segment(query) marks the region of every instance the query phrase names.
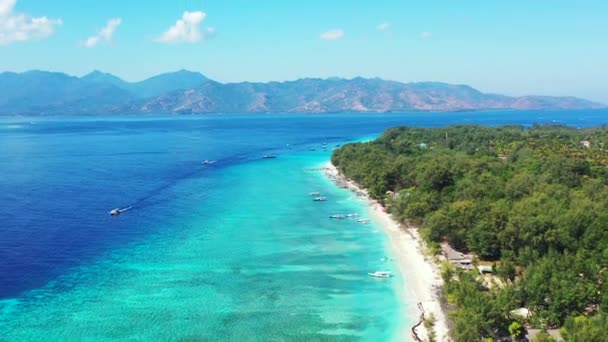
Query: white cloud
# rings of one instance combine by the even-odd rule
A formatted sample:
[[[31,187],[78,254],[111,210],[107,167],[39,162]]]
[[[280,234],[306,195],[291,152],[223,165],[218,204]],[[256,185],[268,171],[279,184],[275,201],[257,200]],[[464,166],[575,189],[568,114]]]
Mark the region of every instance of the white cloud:
[[[114,18],[109,20],[108,20],[107,24],[102,29],[101,28],[97,34],[86,39],[83,46],[90,48],[95,47],[99,42],[103,42],[107,43],[111,42],[114,33],[116,29],[120,26],[122,22],[122,18]]]
[[[383,22],[377,25],[377,29],[382,31],[387,30],[390,28],[390,23],[388,22]]]
[[[14,8],[16,1],[17,0],[0,0],[0,16],[2,16],[11,13],[13,8]]]
[[[332,41],[340,39],[344,36],[344,31],[341,29],[333,29],[328,31],[321,33],[320,38],[327,41]]]
[[[215,28],[211,27],[207,27],[201,33],[201,25],[206,17],[206,13],[199,11],[191,12],[185,11],[180,19],[176,21],[176,23],[158,37],[157,37],[156,41],[162,43],[196,43],[215,34]]]
[[[61,19],[50,19],[45,16],[41,17],[31,17],[24,13],[17,13],[13,11],[16,4],[16,0],[0,0],[0,45],[7,45],[14,42],[25,41],[32,39],[42,39],[48,37],[54,33],[55,27],[62,24]]]
[[[431,38],[432,37],[432,33],[431,32],[423,31],[425,32],[421,32],[420,37],[420,38],[425,39]]]

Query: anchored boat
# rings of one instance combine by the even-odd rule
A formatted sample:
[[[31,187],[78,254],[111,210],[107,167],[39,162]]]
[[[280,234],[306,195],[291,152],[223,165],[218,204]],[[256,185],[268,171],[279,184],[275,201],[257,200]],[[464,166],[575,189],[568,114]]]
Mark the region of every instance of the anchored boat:
[[[389,278],[392,276],[392,272],[388,271],[375,271],[377,272],[369,273],[368,274],[369,276],[379,278]]]

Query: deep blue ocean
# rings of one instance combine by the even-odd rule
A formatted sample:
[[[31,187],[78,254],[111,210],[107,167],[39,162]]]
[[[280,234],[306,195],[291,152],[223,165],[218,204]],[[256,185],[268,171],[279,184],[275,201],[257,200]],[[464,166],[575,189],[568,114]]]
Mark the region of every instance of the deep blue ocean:
[[[401,277],[382,282],[370,280],[365,273],[378,268],[378,260],[389,253],[384,236],[373,225],[363,227],[355,222],[332,222],[327,215],[338,212],[362,212],[365,205],[343,189],[338,189],[319,172],[311,170],[328,162],[333,146],[376,136],[389,127],[400,125],[435,126],[454,124],[564,124],[579,127],[608,124],[608,110],[587,111],[491,112],[299,115],[253,115],[74,117],[0,117],[0,341],[143,340],[288,340],[297,337],[310,340],[390,340],[417,318],[407,316],[409,304],[400,292]],[[313,203],[307,193],[318,190],[328,197],[328,203]],[[133,207],[116,218],[108,214],[109,209]],[[277,159],[261,159],[264,154],[275,154]],[[218,161],[204,166],[203,160]]]

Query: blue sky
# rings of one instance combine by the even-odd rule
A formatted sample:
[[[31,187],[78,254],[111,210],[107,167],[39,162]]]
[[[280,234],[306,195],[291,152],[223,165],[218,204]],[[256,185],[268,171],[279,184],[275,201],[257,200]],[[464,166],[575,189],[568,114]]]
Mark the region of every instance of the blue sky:
[[[168,0],[164,1],[86,0],[0,0],[0,71],[22,71],[32,69],[52,70],[81,75],[98,68],[129,80],[139,80],[158,73],[182,69],[199,71],[211,78],[222,82],[286,80],[308,77],[378,77],[401,81],[439,81],[471,85],[483,91],[509,94],[574,95],[608,103],[608,1],[574,0],[420,0],[416,1],[396,0],[303,0]],[[9,20],[21,20],[26,35],[15,36],[6,25]],[[173,27],[186,11],[192,14],[184,21],[185,27]],[[46,21],[31,25],[32,18],[47,17]]]

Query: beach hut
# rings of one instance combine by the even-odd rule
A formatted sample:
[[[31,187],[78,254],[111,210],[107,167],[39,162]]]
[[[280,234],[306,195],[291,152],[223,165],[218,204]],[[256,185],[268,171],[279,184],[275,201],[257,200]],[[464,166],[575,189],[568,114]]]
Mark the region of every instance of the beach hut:
[[[454,249],[447,243],[443,243],[441,246],[443,254],[448,261],[457,266],[464,269],[469,270],[473,269],[472,261],[470,257],[461,252]]]

